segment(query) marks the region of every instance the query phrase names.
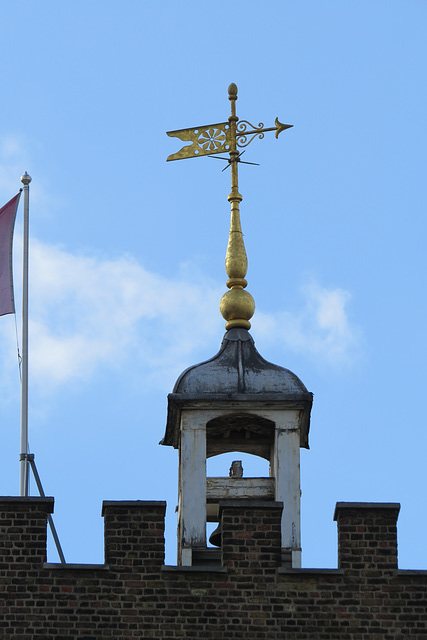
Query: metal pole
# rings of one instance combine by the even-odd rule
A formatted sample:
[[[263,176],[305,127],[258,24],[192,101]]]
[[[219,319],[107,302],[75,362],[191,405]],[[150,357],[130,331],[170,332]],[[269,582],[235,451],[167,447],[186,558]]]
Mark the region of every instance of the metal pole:
[[[25,172],[21,178],[23,185],[24,204],[23,247],[23,287],[22,310],[22,358],[21,407],[21,429],[20,452],[20,496],[24,497],[28,496],[28,462],[27,458],[28,452],[28,268],[29,246],[29,185],[31,181],[31,177]]]
[[[53,520],[52,516],[48,513],[48,521],[56,547],[61,563],[62,564],[66,564],[65,558],[62,549]],[[28,462],[32,469],[37,486],[41,497],[45,497],[45,494],[42,485],[35,463],[34,454],[28,454]]]

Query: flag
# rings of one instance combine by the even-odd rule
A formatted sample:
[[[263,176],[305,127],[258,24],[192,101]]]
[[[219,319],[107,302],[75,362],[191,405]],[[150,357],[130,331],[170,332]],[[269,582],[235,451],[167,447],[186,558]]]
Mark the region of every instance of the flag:
[[[20,196],[19,193],[0,209],[0,316],[13,313],[15,312],[14,302],[13,287],[12,260],[12,251],[13,233],[16,214]]]

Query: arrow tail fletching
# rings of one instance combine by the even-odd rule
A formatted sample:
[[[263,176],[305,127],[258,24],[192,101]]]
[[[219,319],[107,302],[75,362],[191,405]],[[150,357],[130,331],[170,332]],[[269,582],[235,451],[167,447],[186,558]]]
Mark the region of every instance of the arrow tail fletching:
[[[231,132],[229,122],[226,122],[167,132],[167,136],[176,137],[185,142],[190,142],[190,144],[183,147],[176,153],[168,156],[167,161],[183,159],[227,152],[231,146]]]

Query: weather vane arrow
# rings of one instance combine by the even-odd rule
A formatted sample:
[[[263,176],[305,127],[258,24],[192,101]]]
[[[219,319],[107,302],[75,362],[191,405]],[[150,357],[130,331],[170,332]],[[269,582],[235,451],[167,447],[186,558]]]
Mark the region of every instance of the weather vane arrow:
[[[231,154],[237,152],[237,148],[247,147],[255,137],[263,138],[266,131],[275,131],[275,138],[283,131],[294,125],[283,124],[276,118],[274,127],[266,127],[260,122],[257,127],[245,120],[239,121],[236,115],[235,104],[237,97],[237,87],[232,83],[229,87],[229,98],[231,102],[231,115],[227,122],[213,124],[167,132],[168,136],[177,138],[182,141],[192,143],[183,147],[176,153],[168,156],[167,161],[183,159],[229,152],[231,161],[233,161]],[[234,160],[238,161],[238,157]]]

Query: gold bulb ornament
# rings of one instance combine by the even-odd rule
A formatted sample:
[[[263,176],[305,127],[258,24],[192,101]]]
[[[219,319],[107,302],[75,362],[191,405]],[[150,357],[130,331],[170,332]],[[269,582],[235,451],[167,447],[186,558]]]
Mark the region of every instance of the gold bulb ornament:
[[[225,327],[228,330],[234,327],[239,327],[247,329],[250,329],[251,325],[249,321],[254,314],[255,310],[255,303],[251,294],[242,288],[233,287],[222,296],[220,303],[220,311],[224,319],[227,321]]]

